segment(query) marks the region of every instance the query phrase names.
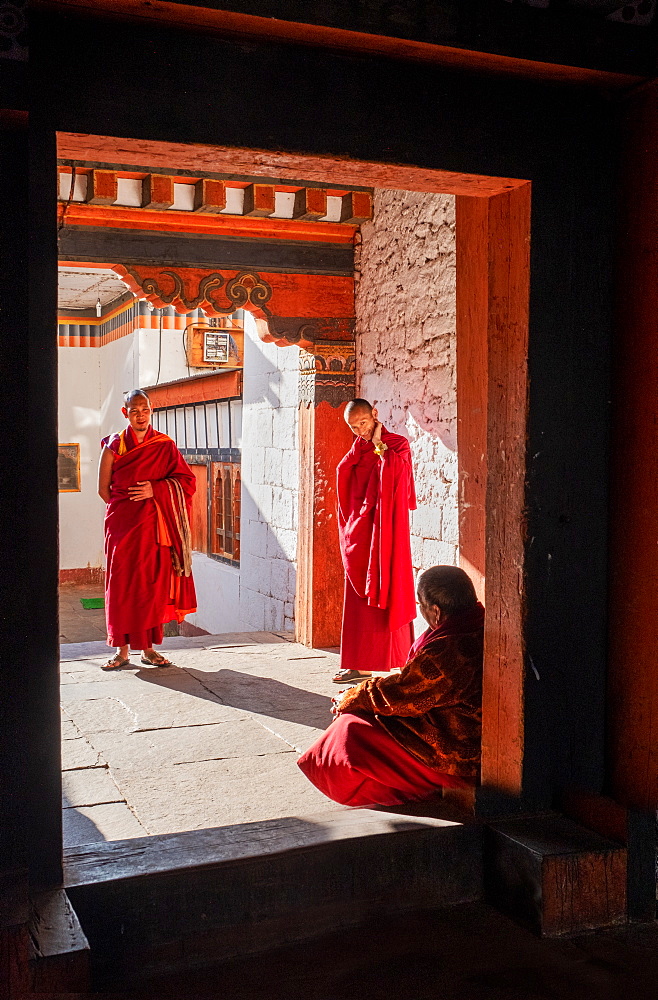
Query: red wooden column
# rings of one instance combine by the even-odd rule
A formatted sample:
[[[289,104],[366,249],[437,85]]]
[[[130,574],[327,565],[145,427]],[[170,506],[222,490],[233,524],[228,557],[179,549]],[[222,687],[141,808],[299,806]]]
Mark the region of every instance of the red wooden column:
[[[658,86],[654,85],[627,99],[624,122],[624,157],[622,165],[616,329],[617,341],[614,375],[614,403],[611,502],[610,597],[610,635],[607,707],[609,778],[612,793],[618,801],[646,810],[655,810],[658,803],[658,240],[658,165],[655,158],[658,139]]]
[[[482,783],[512,795],[521,793],[524,743],[524,663],[522,629],[523,595],[525,446],[527,414],[530,183],[487,198],[457,197],[457,380],[458,452],[460,487],[460,557],[463,566],[474,578],[484,598],[486,609],[483,711]]]
[[[355,357],[354,342],[319,342],[312,348],[301,353],[299,432],[300,476],[296,605],[295,612],[297,641],[312,647],[337,646],[340,642],[343,590],[343,572],[338,541],[336,506],[336,465],[352,445],[353,435],[343,417],[344,404],[355,396]]]
[[[459,516],[459,544],[460,566],[472,577],[480,601],[485,602],[485,525],[487,473],[488,329],[489,313],[488,233],[489,217],[489,198],[457,197],[456,202],[456,308],[457,322],[456,355],[458,440]]]

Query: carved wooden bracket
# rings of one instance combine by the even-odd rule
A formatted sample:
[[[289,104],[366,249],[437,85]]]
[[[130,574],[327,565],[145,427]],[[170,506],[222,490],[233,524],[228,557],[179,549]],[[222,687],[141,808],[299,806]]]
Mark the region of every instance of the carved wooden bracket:
[[[354,398],[356,381],[355,363],[356,359],[354,342],[326,342],[316,343],[311,349],[300,352],[300,368],[299,385],[300,401],[308,406],[326,402],[333,408],[339,407]]]
[[[227,270],[223,269],[212,270],[176,267],[172,268],[117,264],[112,267],[137,297],[146,299],[159,308],[170,306],[184,314],[200,308],[210,317],[226,316],[241,308],[247,309],[255,315],[261,340],[283,346],[294,345],[307,348],[325,340],[351,342],[354,335],[354,286],[352,278],[345,276]]]

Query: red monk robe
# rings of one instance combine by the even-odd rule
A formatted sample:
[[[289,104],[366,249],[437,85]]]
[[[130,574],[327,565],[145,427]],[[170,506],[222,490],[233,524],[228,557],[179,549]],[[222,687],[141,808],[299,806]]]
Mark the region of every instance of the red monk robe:
[[[139,445],[132,428],[128,429],[104,439],[101,444],[115,453],[110,487],[111,497],[105,519],[106,590],[105,597],[108,645],[143,650],[163,641],[162,624],[175,619],[179,621],[196,610],[196,597],[191,568],[189,513],[197,482],[172,439],[150,427]],[[128,488],[147,480],[151,482],[154,498],[138,501],[130,500]]]
[[[463,787],[476,781],[479,775],[481,748],[481,716],[484,609],[480,603],[472,608],[446,616],[435,628],[429,628],[415,643],[401,672],[366,680],[345,693],[337,707],[337,719],[299,759],[298,766],[319,790],[335,801],[348,806],[393,805],[432,798],[441,787]]]
[[[364,671],[388,671],[404,666],[413,638],[413,623],[416,611],[410,544],[409,511],[416,509],[416,502],[410,448],[407,439],[382,428],[381,438],[387,449],[381,458],[375,453],[373,442],[357,436],[350,450],[337,467],[338,519],[341,554],[346,576],[341,641],[341,669]]]

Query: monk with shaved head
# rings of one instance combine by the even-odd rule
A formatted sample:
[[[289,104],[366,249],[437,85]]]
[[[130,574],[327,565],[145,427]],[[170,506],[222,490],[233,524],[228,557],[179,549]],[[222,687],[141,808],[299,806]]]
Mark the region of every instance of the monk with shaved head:
[[[168,666],[171,662],[153,647],[163,640],[163,624],[175,619],[179,621],[196,609],[196,596],[191,570],[191,545],[189,515],[197,481],[173,440],[151,426],[151,404],[147,393],[140,388],[125,392],[122,413],[129,423],[125,430],[102,439],[98,492],[107,505],[105,523],[106,584],[105,597],[108,645],[116,647],[116,654],[102,667],[107,671],[130,665],[130,649],[141,650],[141,662],[153,666]]]
[[[346,806],[394,805],[436,797],[443,787],[463,787],[475,784],[479,778],[481,750],[481,719],[484,613],[469,576],[457,566],[431,566],[418,580],[418,603],[429,628],[414,642],[402,671],[367,679],[332,701],[335,721],[297,761],[302,771],[326,796]]]
[[[388,431],[379,420],[377,409],[360,397],[347,404],[343,416],[356,437],[351,449],[338,465],[337,480],[339,536],[345,579],[340,669],[333,679],[337,684],[358,682],[375,671],[387,672],[403,666],[413,639],[413,621],[416,615],[410,545],[409,513],[416,505],[410,447],[406,438]]]

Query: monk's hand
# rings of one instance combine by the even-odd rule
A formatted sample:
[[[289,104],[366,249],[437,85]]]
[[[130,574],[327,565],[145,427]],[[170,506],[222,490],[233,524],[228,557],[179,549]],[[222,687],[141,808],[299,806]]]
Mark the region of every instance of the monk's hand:
[[[387,449],[387,445],[382,440],[382,423],[378,421],[373,432],[372,439],[371,439],[374,447],[375,453],[381,457]]]
[[[128,488],[131,500],[135,501],[139,501],[151,498],[153,497],[153,489],[150,481],[142,481],[133,486]]]
[[[332,697],[331,702],[332,702],[330,711],[333,716],[336,717],[340,714],[340,703],[342,702],[345,691],[340,691],[337,697]]]

